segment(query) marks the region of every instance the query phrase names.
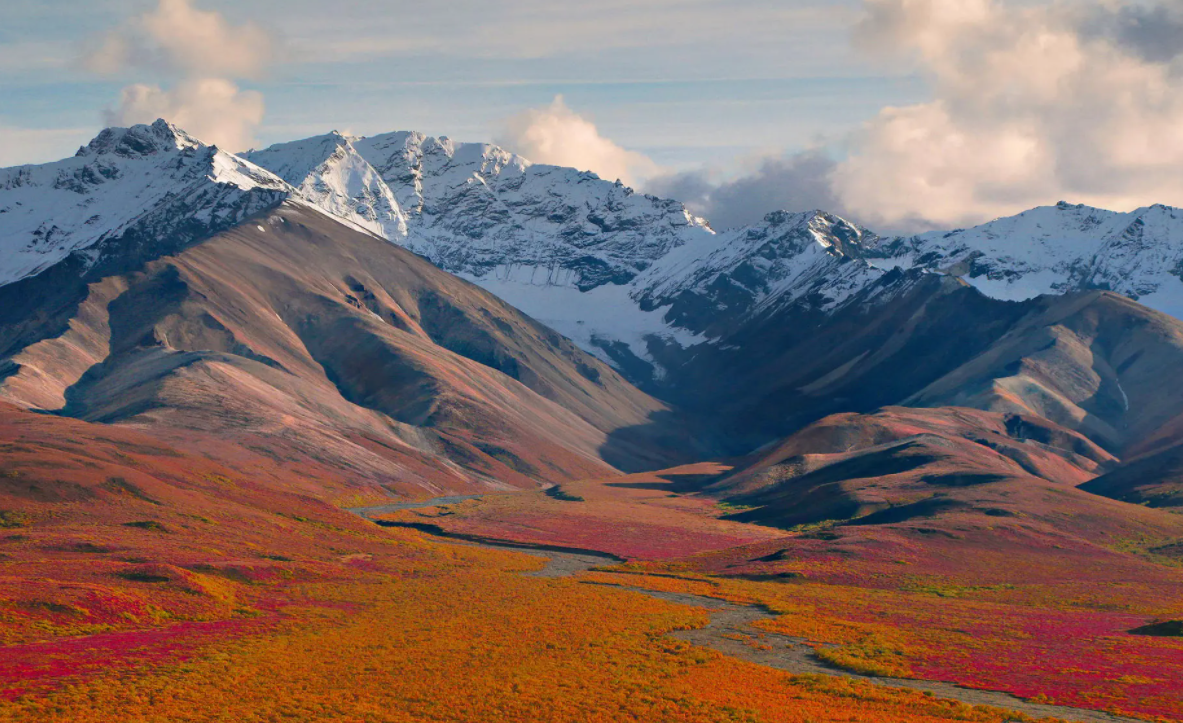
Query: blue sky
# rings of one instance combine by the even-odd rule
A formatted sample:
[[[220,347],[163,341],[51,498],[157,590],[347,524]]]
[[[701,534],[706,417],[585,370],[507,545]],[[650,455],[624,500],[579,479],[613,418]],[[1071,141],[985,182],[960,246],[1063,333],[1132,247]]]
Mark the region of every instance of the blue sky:
[[[772,210],[830,209],[885,232],[963,226],[1063,200],[1125,211],[1154,203],[1183,204],[1183,7],[1177,0],[491,0],[405,1],[339,0],[50,0],[20,4],[7,0],[0,32],[0,166],[61,159],[107,124],[126,124],[166,117],[202,138],[236,151],[336,130],[361,135],[407,129],[469,141],[495,141],[537,162],[576,166],[674,198],[724,225],[752,222]]]
[[[904,68],[884,72],[882,63],[853,50],[849,34],[860,3],[840,0],[786,3],[774,0],[651,0],[645,3],[513,0],[421,3],[348,1],[332,4],[302,0],[196,0],[195,7],[221,12],[232,26],[252,22],[276,38],[275,60],[261,77],[238,80],[241,87],[262,92],[267,111],[255,137],[262,145],[340,128],[362,134],[410,128],[463,140],[491,140],[508,117],[563,95],[571,109],[594,120],[604,135],[671,168],[730,163],[749,154],[804,148],[823,138],[839,137],[886,105],[921,101],[927,92],[918,77]],[[157,0],[51,0],[6,8],[0,31],[0,98],[0,166],[52,160],[70,153],[103,125],[102,110],[117,105],[120,89],[130,83],[168,84],[170,76],[137,67],[103,78],[85,70],[78,59],[107,32],[154,8]]]

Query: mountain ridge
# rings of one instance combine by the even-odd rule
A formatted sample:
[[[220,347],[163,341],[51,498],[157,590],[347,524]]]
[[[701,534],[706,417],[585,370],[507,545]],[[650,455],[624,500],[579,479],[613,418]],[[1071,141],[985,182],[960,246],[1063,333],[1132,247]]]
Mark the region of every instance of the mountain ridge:
[[[127,289],[89,286],[238,224],[247,212],[272,211],[283,204],[305,207],[363,234],[401,246],[485,290],[567,337],[650,394],[731,422],[740,451],[844,408],[820,403],[826,395],[865,413],[876,404],[961,405],[1040,415],[1089,435],[1110,449],[1124,448],[1170,415],[1130,409],[1117,365],[1093,338],[1128,339],[1075,315],[1073,301],[1040,303],[1041,294],[1070,295],[1108,286],[1106,274],[1128,277],[1132,293],[1149,291],[1168,301],[1179,278],[1164,260],[1183,239],[1174,210],[1159,206],[1124,215],[1060,203],[963,231],[888,239],[827,211],[769,213],[759,224],[717,232],[678,203],[644,195],[586,172],[536,164],[490,144],[467,144],[407,131],[362,138],[334,132],[236,156],[208,147],[161,120],[151,126],[106,130],[72,160],[2,173],[55,178],[78,165],[86,182],[80,191],[52,189],[83,207],[100,203],[87,195],[126,184],[127,164],[138,163],[164,185],[120,212],[133,217],[129,231],[96,233],[54,246],[60,283],[38,283],[30,277],[0,286],[0,296],[16,300],[35,288],[43,314],[23,317],[14,303],[5,313],[9,360],[0,375],[54,409],[68,385],[32,378],[39,364],[19,361],[10,353],[69,332],[67,326],[45,326],[55,304],[94,307],[78,313],[103,315],[102,306]],[[1173,331],[1136,343],[1168,370],[1175,362]],[[200,221],[185,233],[143,222],[155,213]],[[990,351],[1015,369],[979,364],[975,372],[966,354]],[[80,369],[101,360],[102,349],[81,339]],[[128,269],[103,264],[103,248],[121,246]],[[1075,372],[1056,375],[1037,371],[1053,357]],[[1048,304],[1061,309],[1077,330],[1041,313]],[[746,395],[717,394],[722,373]],[[0,194],[0,206],[28,188],[10,183]],[[1093,305],[1087,313],[1126,317],[1120,308]],[[999,347],[1006,334],[1021,334],[1027,347]],[[481,362],[498,370],[503,360],[486,349]],[[1127,415],[1147,417],[1126,433]],[[612,428],[617,441],[628,440],[629,429]],[[969,397],[958,373],[978,387]],[[1148,243],[1160,252],[1139,262]],[[1060,341],[1054,355],[1035,348]],[[15,333],[23,323],[41,338]],[[1146,317],[1147,328],[1172,327]],[[645,422],[630,431],[646,436]]]
[[[666,374],[652,347],[694,348],[773,306],[797,304],[831,311],[893,271],[915,270],[958,277],[993,299],[1018,300],[1088,289],[1113,290],[1178,318],[1183,311],[1183,211],[1155,205],[1124,214],[1061,203],[967,229],[910,236],[885,237],[826,211],[772,212],[757,224],[716,231],[679,203],[639,193],[586,172],[534,163],[491,144],[456,142],[406,130],[361,138],[333,132],[234,156],[203,144],[162,120],[150,126],[104,130],[72,160],[0,171],[0,224],[15,228],[13,193],[35,176],[53,176],[53,184],[85,194],[101,191],[105,174],[120,173],[120,163],[160,154],[204,152],[209,157],[206,178],[230,196],[264,187],[275,195],[251,208],[292,198],[420,254],[442,268],[477,283],[576,341],[583,349],[620,368],[646,369],[648,378]],[[0,285],[44,270],[70,253],[90,253],[122,228],[117,219],[99,228],[63,229],[54,207],[21,233],[8,232],[5,244],[20,263],[0,271]],[[136,197],[125,217],[151,215],[153,199]],[[174,188],[186,180],[166,176],[157,183]],[[206,231],[221,228],[212,217]]]

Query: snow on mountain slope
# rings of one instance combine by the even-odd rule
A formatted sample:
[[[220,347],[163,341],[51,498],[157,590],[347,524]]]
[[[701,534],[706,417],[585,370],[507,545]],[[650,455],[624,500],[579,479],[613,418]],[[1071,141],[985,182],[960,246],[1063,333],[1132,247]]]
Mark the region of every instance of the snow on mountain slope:
[[[774,213],[756,225],[717,233],[676,201],[662,200],[572,169],[536,164],[492,145],[460,143],[406,131],[359,139],[332,133],[236,157],[204,145],[162,121],[150,126],[106,130],[74,158],[53,164],[0,170],[0,285],[37,273],[77,251],[96,263],[105,244],[139,230],[134,242],[209,234],[289,196],[412,250],[446,270],[477,283],[617,365],[637,358],[661,375],[655,351],[690,348],[719,339],[748,320],[788,306],[824,314],[897,286],[878,282],[895,268],[959,276],[990,297],[1015,300],[1097,287],[1117,291],[1159,311],[1183,318],[1183,212],[1160,205],[1125,214],[1066,204],[1036,209],[972,229],[887,239],[826,212]]]
[[[340,218],[345,219],[364,229],[397,242],[407,235],[407,218],[394,195],[378,173],[357,151],[350,139],[334,131],[330,134],[273,146],[265,150],[246,153],[244,157],[251,162],[268,169],[296,188],[300,198]]]
[[[848,254],[869,233],[838,218],[822,214],[773,214],[763,224],[718,235],[680,203],[635,193],[628,188],[573,169],[535,164],[492,145],[458,143],[404,131],[367,138],[348,139],[336,134],[278,146],[247,156],[299,188],[304,199],[357,222],[352,201],[357,193],[341,191],[344,165],[377,196],[391,196],[406,215],[406,229],[372,229],[485,288],[606,359],[605,347],[623,345],[633,355],[652,363],[648,347],[653,340],[686,348],[708,340],[713,322],[728,324],[775,301],[807,301],[822,308],[839,304],[882,273]]]
[[[646,356],[647,339],[655,336],[687,346],[704,340],[693,333],[669,325],[660,311],[644,310],[630,296],[636,288],[629,283],[677,248],[703,248],[716,240],[712,231],[681,204],[638,194],[618,183],[605,182],[591,173],[533,163],[492,145],[456,143],[407,131],[366,138],[347,138],[336,134],[280,145],[246,156],[298,188],[302,199],[382,235],[498,295],[604,358],[602,345],[623,343],[639,356]],[[374,199],[385,199],[381,208],[399,216],[398,224],[373,224]]]
[[[920,266],[960,276],[987,295],[998,299],[1021,300],[1044,294],[1057,294],[1086,289],[1112,290],[1175,317],[1183,317],[1183,210],[1157,205],[1124,214],[1062,202],[1055,206],[1037,208],[1012,217],[1000,219],[971,229],[879,241],[867,255],[877,265],[907,267]]]
[[[646,309],[669,307],[667,317],[673,323],[715,336],[744,318],[779,306],[800,303],[821,311],[833,310],[883,276],[884,271],[861,259],[863,239],[871,237],[870,232],[836,216],[819,211],[800,213],[779,212],[770,214],[761,223],[718,234],[707,243],[690,244],[671,251],[638,279],[636,297]]]
[[[413,227],[407,246],[451,272],[545,286],[573,286],[585,291],[607,283],[627,283],[656,260],[695,237],[711,235],[704,222],[692,216],[682,204],[636,193],[621,184],[603,181],[593,174],[555,166],[537,165],[492,145],[455,143],[447,138],[432,138],[416,133],[398,132],[355,141],[356,149],[379,171],[411,218]]]
[[[106,129],[72,158],[50,164],[0,169],[0,286],[41,272],[75,252],[86,250],[91,264],[98,259],[104,241],[113,240],[137,230],[149,238],[192,236],[227,227],[284,199],[293,190],[278,177],[238,157],[202,143],[162,120],[150,125]]]

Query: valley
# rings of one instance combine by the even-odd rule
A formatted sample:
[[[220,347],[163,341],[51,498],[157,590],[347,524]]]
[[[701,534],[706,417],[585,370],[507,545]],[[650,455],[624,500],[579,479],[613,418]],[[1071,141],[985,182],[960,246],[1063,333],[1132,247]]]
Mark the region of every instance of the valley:
[[[1182,218],[1164,206],[1124,215],[1062,203],[964,231],[886,238],[829,212],[773,213],[754,226],[717,230],[682,206],[573,169],[531,163],[497,147],[400,132],[365,138],[334,133],[235,156],[164,122],[104,131],[70,160],[0,171],[0,720],[24,721],[848,721],[1183,720],[1183,555],[1179,463],[1183,362]]]
[[[619,584],[621,589],[678,604],[706,609],[710,614],[710,622],[704,627],[691,630],[677,630],[667,635],[672,638],[715,650],[728,656],[798,675],[828,675],[858,680],[889,688],[918,690],[976,706],[991,706],[1015,711],[1038,718],[1054,718],[1082,723],[1103,723],[1107,721],[1131,723],[1137,719],[1082,709],[1032,703],[1008,694],[964,688],[939,682],[865,675],[826,662],[815,653],[808,640],[771,633],[754,625],[760,621],[776,619],[776,613],[758,604],[743,604],[714,597],[678,592],[669,592]],[[545,559],[546,567],[541,570],[522,574],[540,577],[568,577],[611,565],[615,558],[583,552],[568,552],[531,546],[514,547],[493,543],[466,542],[460,544],[476,544],[487,549],[520,552]],[[455,499],[443,498],[416,504],[415,508],[453,504]],[[364,509],[355,511],[365,517],[382,509],[370,510]],[[590,584],[610,585],[614,584],[596,581]]]

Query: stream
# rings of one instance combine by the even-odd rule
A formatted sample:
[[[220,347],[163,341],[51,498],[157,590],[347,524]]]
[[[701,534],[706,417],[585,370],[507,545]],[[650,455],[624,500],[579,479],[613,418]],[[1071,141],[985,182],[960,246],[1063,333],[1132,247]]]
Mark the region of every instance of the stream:
[[[669,637],[707,648],[750,662],[782,670],[797,675],[825,675],[860,680],[878,686],[926,691],[940,698],[955,700],[972,705],[988,706],[1022,713],[1035,718],[1055,718],[1078,723],[1146,723],[1141,720],[1098,711],[1030,702],[1009,693],[968,688],[944,682],[863,675],[833,666],[818,658],[808,641],[765,631],[753,625],[759,621],[776,617],[760,606],[736,604],[699,595],[653,591],[629,586],[587,582],[666,601],[706,609],[710,614],[710,623],[703,628],[668,633]],[[470,545],[545,558],[546,566],[541,570],[525,574],[536,577],[553,578],[571,577],[601,566],[617,564],[620,558],[592,551],[574,551],[470,539],[457,539],[436,535],[437,539],[447,544]],[[405,503],[348,510],[367,519],[399,510],[432,507],[480,497],[444,497],[419,503]]]

